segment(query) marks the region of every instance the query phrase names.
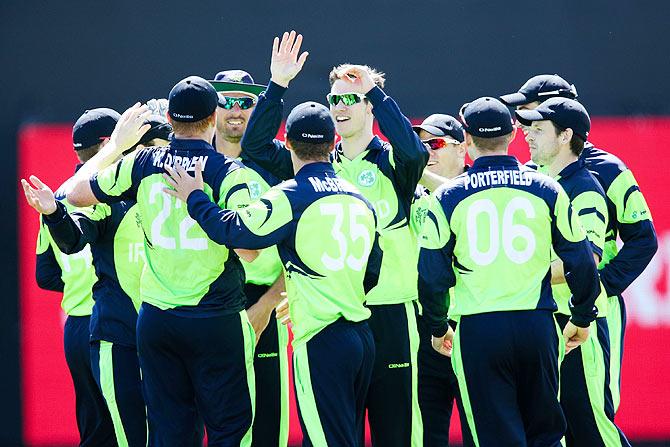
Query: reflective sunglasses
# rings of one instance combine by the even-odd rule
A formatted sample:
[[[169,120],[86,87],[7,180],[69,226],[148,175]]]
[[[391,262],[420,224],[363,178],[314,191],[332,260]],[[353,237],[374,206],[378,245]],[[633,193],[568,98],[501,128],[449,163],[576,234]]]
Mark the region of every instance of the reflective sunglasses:
[[[219,96],[218,105],[224,109],[229,110],[234,108],[236,103],[242,110],[246,110],[252,107],[256,104],[256,99],[251,97],[243,96],[245,97],[237,97]]]
[[[365,99],[365,95],[359,93],[351,92],[352,93],[334,94],[331,93],[327,95],[327,100],[330,105],[335,106],[341,101],[347,106],[351,106],[355,104],[360,102]]]
[[[429,149],[433,150],[437,150],[446,148],[450,144],[461,144],[454,139],[446,138],[442,138],[436,137],[438,138],[433,138],[426,140],[422,140],[422,143]]]

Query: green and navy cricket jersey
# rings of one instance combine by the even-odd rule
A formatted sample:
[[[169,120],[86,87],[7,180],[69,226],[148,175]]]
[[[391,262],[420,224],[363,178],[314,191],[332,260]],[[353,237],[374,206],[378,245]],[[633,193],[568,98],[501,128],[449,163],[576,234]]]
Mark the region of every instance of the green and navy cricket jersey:
[[[241,210],[222,210],[213,204],[209,196],[201,191],[195,191],[188,197],[188,211],[212,240],[235,248],[258,249],[276,245],[285,271],[290,316],[293,325],[294,347],[300,346],[325,327],[341,318],[355,322],[367,319],[371,312],[364,306],[365,292],[376,284],[380,261],[376,238],[376,221],[373,207],[351,184],[337,177],[331,163],[315,162],[303,166],[294,178],[272,188],[256,202]]]
[[[602,258],[608,219],[607,206],[603,189],[592,174],[586,168],[583,160],[577,160],[564,168],[558,175],[556,179],[563,188],[570,199],[573,212],[579,216],[579,220],[594,253]],[[558,312],[565,315],[570,315],[569,302],[572,294],[567,283],[552,285],[552,292],[558,306]],[[607,315],[607,297],[603,287],[595,303],[598,310],[598,317],[603,317]]]
[[[606,194],[609,216],[609,220],[602,260],[599,266],[602,283],[608,296],[620,295],[643,271],[650,262],[658,247],[650,210],[633,174],[621,160],[608,152],[597,148],[587,142],[580,157],[586,162],[586,166],[600,183]],[[618,236],[623,242],[623,246],[619,252],[616,242]]]
[[[240,259],[245,271],[246,282],[258,285],[273,285],[282,271],[282,264],[276,247],[273,246],[262,250],[258,257],[252,262],[248,262]],[[279,184],[280,180],[250,160],[245,160],[243,156],[241,159],[248,171],[248,181],[249,195],[252,202],[257,200],[270,189],[270,187]],[[252,303],[247,302],[247,308]]]
[[[165,165],[172,166],[179,164],[192,173],[198,161],[202,165],[206,195],[221,207],[235,208],[249,203],[246,171],[241,163],[216,152],[210,144],[202,140],[173,139],[168,146],[147,148],[132,153],[92,177],[90,181],[93,192],[100,202],[111,203],[127,200],[137,201],[145,243],[146,266],[140,283],[140,297],[143,302],[178,315],[200,317],[237,313],[244,308],[245,299],[243,294],[244,272],[237,255],[227,247],[212,242],[201,228],[189,215],[184,203],[163,191],[167,184],[162,177]]]
[[[365,150],[352,161],[343,156],[340,144],[336,145],[333,162],[337,175],[354,185],[374,206],[379,224],[380,244],[384,254],[379,283],[367,296],[367,303],[372,305],[404,303],[417,298],[417,272],[415,267],[418,259],[417,235],[410,226],[411,210],[415,189],[429,158],[428,152],[393,99],[385,94],[382,89],[376,87],[366,94],[373,106],[373,112],[383,133],[389,139],[390,145],[375,136]],[[292,178],[293,173],[290,155],[283,142],[274,139],[281,124],[283,109],[282,97],[286,89],[271,82],[266,91],[260,95],[255,109],[250,118],[242,143],[245,154],[260,165],[282,179]]]
[[[140,302],[140,279],[145,264],[144,249],[144,237],[140,224],[139,210],[134,202],[124,201],[110,205],[100,204],[68,213],[64,206],[60,205],[54,214],[43,217],[54,240],[64,253],[78,252],[83,246],[90,244],[95,269],[98,280],[93,287],[93,296],[95,303],[92,310],[90,328],[92,341],[102,340],[131,347],[136,346],[136,333],[135,329]]]
[[[52,290],[58,290],[63,292],[61,307],[68,316],[86,316],[91,314],[94,303],[92,296],[92,288],[97,279],[93,266],[91,249],[89,245],[85,245],[77,252],[70,254],[66,254],[61,251],[52,237],[44,221],[44,216],[40,217],[40,228],[37,241],[37,252],[36,275],[39,286],[44,288],[45,282],[49,282],[53,285],[45,288]],[[77,209],[68,203],[61,191],[56,191],[55,195],[58,201],[70,211]],[[46,281],[40,278],[51,278]],[[56,278],[60,276],[60,282]]]
[[[550,287],[551,247],[564,262],[568,285],[573,292],[571,306],[572,320],[577,326],[586,327],[596,316],[594,303],[600,291],[597,272],[590,245],[566,194],[556,181],[522,165],[513,156],[485,156],[477,159],[471,169],[438,189],[425,220],[419,264],[419,294],[425,317],[434,336],[443,336],[448,329],[447,316],[458,321],[460,316],[491,312],[539,309],[557,311]],[[454,300],[444,299],[450,287],[454,287]]]

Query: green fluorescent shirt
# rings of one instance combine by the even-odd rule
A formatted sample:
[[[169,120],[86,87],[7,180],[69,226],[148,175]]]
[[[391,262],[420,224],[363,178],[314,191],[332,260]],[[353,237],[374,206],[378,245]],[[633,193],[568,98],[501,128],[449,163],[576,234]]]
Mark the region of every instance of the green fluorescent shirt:
[[[91,249],[88,244],[79,252],[67,255],[60,250],[52,237],[46,224],[40,218],[40,229],[38,234],[36,254],[39,256],[51,249],[61,271],[61,277],[64,284],[63,295],[61,306],[64,312],[70,316],[86,316],[91,314],[94,303],[92,296],[92,288],[97,280],[93,266]],[[68,203],[57,190],[56,195],[60,202],[64,204],[69,212],[77,209]]]
[[[607,215],[607,206],[604,192],[595,178],[586,168],[583,161],[578,160],[565,167],[556,179],[566,192],[571,202],[573,212],[579,216],[579,220],[586,234],[587,239],[591,242],[593,252],[602,257],[608,220]],[[569,302],[572,295],[567,283],[552,285],[552,292],[558,306],[558,312],[565,315],[570,315]],[[598,317],[603,317],[607,315],[607,297],[603,287],[595,303],[598,310]]]
[[[380,253],[375,243],[375,218],[372,206],[354,187],[336,176],[330,163],[310,163],[302,168],[293,179],[271,188],[260,200],[239,211],[222,210],[215,206],[204,193],[196,191],[188,197],[188,212],[207,233],[212,240],[237,248],[256,249],[276,245],[284,267],[290,314],[294,334],[293,347],[301,345],[330,324],[342,318],[356,323],[370,317],[370,311],[364,306],[365,292],[377,279],[380,260],[370,252]]]
[[[572,320],[577,326],[585,327],[596,317],[594,302],[600,291],[597,272],[590,246],[564,191],[554,180],[520,164],[512,156],[485,156],[477,159],[471,169],[437,190],[424,223],[419,269],[419,293],[425,316],[433,334],[440,337],[447,331],[447,305],[449,318],[457,320],[462,316],[489,312],[539,309],[553,311],[557,309],[550,287],[551,247],[564,262],[569,288],[575,293],[572,302]],[[447,291],[454,286],[453,300],[448,304]]]
[[[242,264],[246,275],[246,282],[259,285],[271,285],[275,282],[282,271],[282,264],[276,246],[272,246],[261,251],[260,255],[252,262],[247,262],[241,259]],[[257,200],[271,188],[267,181],[251,166],[245,164],[248,171],[248,182],[250,199],[252,202]]]
[[[167,147],[146,148],[128,155],[91,178],[91,187],[98,200],[104,203],[112,203],[124,200],[136,200],[145,237],[146,266],[141,279],[140,294],[142,301],[164,310],[180,315],[196,317],[236,313],[244,308],[245,299],[243,294],[244,274],[239,258],[225,246],[212,242],[201,228],[189,215],[184,203],[163,191],[167,185],[163,179],[164,165],[181,165],[192,173],[198,160],[203,167],[205,193],[221,207],[236,208],[249,203],[249,192],[247,184],[247,172],[240,163],[216,152],[211,145],[202,140],[173,139]]]

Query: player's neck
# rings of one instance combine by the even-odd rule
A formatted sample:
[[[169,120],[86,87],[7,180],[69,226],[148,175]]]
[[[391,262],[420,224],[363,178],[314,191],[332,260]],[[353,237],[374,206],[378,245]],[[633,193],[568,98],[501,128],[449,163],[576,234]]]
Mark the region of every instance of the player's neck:
[[[547,174],[554,178],[566,167],[573,162],[577,161],[578,157],[572,153],[568,148],[567,150],[563,149],[559,153],[549,165],[547,168]]]
[[[231,142],[227,140],[223,137],[222,133],[217,131],[216,136],[216,148],[217,152],[221,153],[227,156],[232,158],[236,158],[240,157],[242,150],[240,142]]]
[[[329,159],[326,158],[322,160],[304,160],[306,161],[301,160],[294,156],[293,155],[292,159],[294,174],[295,175],[305,166],[310,164],[317,163],[329,162]]]
[[[374,137],[374,134],[371,127],[361,132],[346,138],[342,137],[341,144],[342,151],[345,157],[351,160],[355,158],[367,149],[368,146]]]

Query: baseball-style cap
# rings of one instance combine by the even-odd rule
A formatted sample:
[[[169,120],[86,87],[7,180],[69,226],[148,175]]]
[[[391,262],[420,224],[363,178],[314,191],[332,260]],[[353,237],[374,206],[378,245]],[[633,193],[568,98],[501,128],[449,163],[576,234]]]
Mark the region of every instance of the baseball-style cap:
[[[173,131],[172,127],[167,121],[165,117],[158,115],[152,115],[145,121],[151,125],[151,127],[140,139],[138,143],[145,145],[152,140],[157,138],[165,140],[169,140],[170,136]]]
[[[211,115],[216,110],[218,98],[215,89],[209,82],[202,78],[197,76],[189,76],[176,84],[172,89],[168,98],[169,103],[168,108],[168,114],[174,120],[180,122],[194,122],[199,121]]]
[[[236,69],[234,70],[227,70],[217,73],[214,79],[210,82],[218,93],[240,93],[256,97],[267,88],[263,85],[255,84],[251,75],[245,71]]]
[[[518,110],[514,112],[521,123],[527,126],[531,125],[533,121],[539,121],[548,120],[561,127],[572,129],[575,134],[579,136],[585,141],[587,141],[591,123],[589,115],[583,105],[572,99],[556,97],[558,98],[551,98],[543,103],[533,110]]]
[[[449,115],[443,114],[433,114],[428,117],[419,125],[413,127],[414,131],[418,134],[420,130],[426,131],[438,137],[448,137],[453,139],[455,144],[462,143],[465,139],[464,130],[462,124],[455,118]]]
[[[74,124],[72,136],[74,149],[79,150],[87,148],[99,143],[104,139],[110,137],[117,123],[120,118],[120,114],[114,110],[109,108],[95,108],[84,112]]]
[[[509,109],[497,99],[490,97],[481,97],[469,103],[464,104],[461,108],[459,115],[464,127],[465,132],[476,137],[491,138],[506,135],[513,131],[513,121]]]
[[[293,141],[298,141],[312,143],[316,143],[333,142],[335,137],[335,127],[329,109],[323,105],[315,102],[310,101],[302,103],[293,108],[286,120],[286,128],[287,138]]]
[[[564,79],[556,74],[553,75],[537,75],[531,78],[520,88],[518,92],[500,96],[501,101],[509,106],[518,106],[537,101],[541,102],[549,98],[556,97],[564,97],[572,99],[576,99],[578,95],[575,86],[570,84]]]

